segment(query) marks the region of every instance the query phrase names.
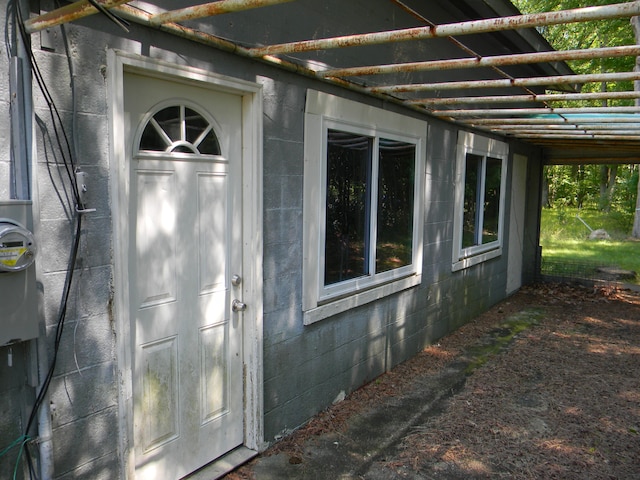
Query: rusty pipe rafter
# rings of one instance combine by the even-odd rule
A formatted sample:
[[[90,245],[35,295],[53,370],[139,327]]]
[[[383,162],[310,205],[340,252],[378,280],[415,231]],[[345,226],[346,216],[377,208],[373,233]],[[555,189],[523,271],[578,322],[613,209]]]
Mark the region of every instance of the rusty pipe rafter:
[[[500,132],[506,135],[538,134],[560,135],[569,134],[586,134],[601,135],[605,136],[610,135],[633,135],[640,136],[640,129],[614,130],[582,129],[570,129],[556,130],[544,128],[511,130],[506,130],[499,128],[492,128],[492,132]]]
[[[572,130],[566,130],[560,131],[556,130],[536,129],[537,130],[529,129],[524,129],[526,130],[514,131],[509,132],[509,135],[540,135],[540,134],[552,136],[573,135],[594,135],[606,137],[619,135],[634,136],[640,137],[640,133],[637,129],[627,130],[594,130],[590,129],[584,130],[580,129]]]
[[[151,25],[156,26],[165,23],[173,23],[188,20],[196,19],[234,12],[258,8],[290,2],[294,0],[219,0],[217,1],[169,11],[152,15],[149,20]]]
[[[419,27],[381,32],[366,33],[273,45],[249,49],[252,55],[257,56],[286,54],[300,52],[357,46],[373,45],[393,42],[439,38],[472,34],[485,33],[516,29],[586,21],[630,17],[640,15],[640,1],[626,3],[524,15],[477,20],[441,25],[434,27]]]
[[[527,86],[544,86],[566,84],[570,85],[597,82],[611,82],[640,80],[640,72],[621,72],[619,73],[608,73],[552,76],[508,79],[480,80],[460,81],[380,86],[368,87],[367,90],[373,93],[394,93],[428,91],[436,91],[483,88],[497,88]]]
[[[521,115],[548,115],[555,114],[559,115],[572,114],[586,114],[595,115],[599,114],[630,113],[640,113],[640,107],[633,106],[623,107],[582,107],[574,108],[570,107],[564,108],[523,108],[501,109],[469,109],[447,110],[436,110],[429,112],[437,116],[457,117],[484,116],[494,117],[498,116]]]
[[[415,10],[401,0],[389,0],[394,4],[429,27],[435,28],[437,25]],[[481,58],[482,56],[474,50],[456,38],[451,36],[446,39],[451,43],[470,56],[477,58]],[[495,72],[503,78],[508,79],[513,79],[513,77],[501,68],[497,67],[491,67]],[[526,86],[519,87],[527,94],[535,93]]]
[[[554,124],[532,124],[510,125],[497,125],[491,129],[494,131],[504,131],[529,130],[534,130],[543,129],[547,131],[551,130],[566,131],[583,130],[581,131],[592,130],[635,130],[640,131],[640,121],[637,123],[610,124],[580,124],[576,123]]]
[[[399,64],[377,65],[326,70],[318,73],[323,76],[330,77],[360,76],[425,71],[444,70],[514,65],[575,60],[618,57],[623,56],[640,56],[640,46],[636,45],[574,50],[554,51],[493,56],[478,58],[466,58],[403,63]]]
[[[70,22],[76,20],[98,13],[98,10],[86,0],[79,0],[79,1],[69,4],[33,18],[27,19],[24,23],[25,31],[30,34],[55,26]],[[132,0],[96,0],[104,9],[113,9]]]
[[[120,17],[134,23],[158,29],[167,33],[224,51],[236,54],[242,57],[254,59],[306,77],[315,79],[365,94],[372,93],[367,91],[362,86],[347,80],[332,78],[324,78],[318,75],[316,71],[299,64],[274,56],[264,56],[257,59],[250,54],[249,49],[223,38],[172,22],[166,23],[156,26],[151,25],[150,20],[152,14],[130,5],[122,5],[113,9]],[[407,105],[397,99],[381,94],[372,94],[378,98],[404,105],[417,111],[423,111],[422,107]]]
[[[614,138],[618,138],[622,136],[626,137],[627,139],[632,138],[640,141],[640,135],[637,131],[623,132],[625,131],[608,132],[578,131],[570,133],[571,132],[560,132],[534,131],[524,131],[522,132],[513,132],[508,136],[523,138],[523,137],[538,138],[565,138],[569,137],[578,138],[584,137],[595,138],[603,138],[607,139]]]
[[[623,140],[640,142],[640,136],[628,135],[599,135],[577,134],[558,135],[538,134],[524,134],[522,135],[518,135],[517,138],[528,139],[542,139],[565,140],[578,140],[582,139],[599,140]]]
[[[611,123],[631,123],[640,122],[640,116],[636,115],[626,115],[622,116],[613,116],[605,118],[591,117],[569,118],[535,118],[479,118],[459,119],[460,123],[472,126],[512,125],[550,125],[575,124],[577,125]],[[539,109],[541,113],[545,112],[541,109]]]
[[[468,104],[501,103],[532,102],[575,101],[588,100],[616,100],[635,99],[640,98],[640,91],[621,91],[617,92],[602,92],[567,94],[552,94],[510,95],[481,96],[477,97],[447,97],[429,98],[406,100],[407,103],[417,105],[445,105]]]

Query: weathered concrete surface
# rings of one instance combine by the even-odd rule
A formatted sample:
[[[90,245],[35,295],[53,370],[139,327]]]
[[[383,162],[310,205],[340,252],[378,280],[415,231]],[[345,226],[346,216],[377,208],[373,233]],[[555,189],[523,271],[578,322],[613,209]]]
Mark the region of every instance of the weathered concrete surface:
[[[294,458],[285,453],[260,457],[253,463],[253,472],[257,480],[304,479],[359,479],[363,478],[375,480],[391,479],[393,472],[380,466],[380,461],[393,455],[394,448],[412,428],[423,423],[430,417],[438,413],[447,399],[458,392],[464,385],[468,377],[474,370],[510,344],[514,336],[537,322],[543,314],[539,309],[521,311],[507,318],[504,323],[480,339],[459,357],[434,374],[426,374],[417,378],[415,384],[406,395],[389,398],[371,410],[350,419],[345,431],[325,433],[306,441],[302,455]]]

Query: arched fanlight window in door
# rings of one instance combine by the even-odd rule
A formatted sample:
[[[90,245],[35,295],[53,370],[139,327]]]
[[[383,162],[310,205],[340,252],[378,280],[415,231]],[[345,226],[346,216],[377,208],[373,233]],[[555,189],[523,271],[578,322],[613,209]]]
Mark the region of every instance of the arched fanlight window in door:
[[[149,152],[181,153],[207,155],[221,155],[220,143],[214,131],[212,123],[201,114],[191,108],[184,105],[173,105],[160,110],[151,117],[144,128],[140,141],[139,150]]]

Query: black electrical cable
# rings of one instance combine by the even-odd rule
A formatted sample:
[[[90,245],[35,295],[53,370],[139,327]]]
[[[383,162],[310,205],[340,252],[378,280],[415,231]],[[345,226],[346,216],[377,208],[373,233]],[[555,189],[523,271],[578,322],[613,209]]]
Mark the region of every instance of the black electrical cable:
[[[32,52],[28,47],[30,43],[28,34],[25,30],[22,12],[16,3],[16,15],[22,39],[29,57],[32,72],[40,90],[44,97],[52,122],[54,133],[58,147],[63,158],[63,162],[71,185],[76,203],[79,203],[79,194],[74,176],[74,157],[69,139],[66,132],[62,119],[54,100],[46,84],[43,76]]]
[[[80,200],[78,187],[75,181],[74,169],[74,157],[69,139],[65,130],[61,116],[30,48],[29,36],[25,30],[22,13],[19,4],[14,0],[15,18],[19,28],[21,37],[29,58],[32,73],[46,102],[52,122],[54,136],[72,189],[75,204],[70,212],[75,212],[73,217],[76,223],[72,249],[70,255],[60,308],[57,320],[53,356],[48,370],[33,405],[25,430],[25,435],[27,435],[45,398],[54,374],[67,312],[68,302],[76,263],[79,250],[82,228],[82,214],[77,212],[80,207]],[[30,478],[37,479],[30,450],[29,443],[25,442],[25,452]]]
[[[36,417],[38,411],[41,405],[44,400],[54,374],[58,354],[66,317],[68,303],[75,266],[79,249],[79,244],[81,236],[82,220],[82,214],[76,213],[76,227],[74,241],[69,262],[63,293],[63,298],[56,326],[56,331],[54,343],[54,350],[53,357],[50,362],[50,366],[34,404],[25,429],[25,435],[27,435]],[[31,464],[31,455],[28,444],[26,444],[25,452],[26,452],[27,461]]]
[[[118,26],[127,33],[130,32],[128,28],[130,24],[127,21],[116,15],[95,0],[88,0],[89,3],[107,18]]]

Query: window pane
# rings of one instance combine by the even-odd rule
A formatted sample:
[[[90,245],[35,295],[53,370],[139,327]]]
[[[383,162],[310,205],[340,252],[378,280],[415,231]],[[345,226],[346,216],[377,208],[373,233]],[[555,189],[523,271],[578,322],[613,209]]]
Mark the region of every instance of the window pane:
[[[221,148],[216,135],[213,130],[210,130],[200,144],[196,145],[200,153],[204,154],[215,155],[221,155]]]
[[[499,212],[500,204],[501,171],[502,161],[499,159],[487,157],[486,162],[486,173],[484,203],[483,221],[482,244],[498,241]]]
[[[368,268],[370,193],[370,162],[373,138],[332,130],[328,130],[327,159],[326,235],[325,240],[325,286],[369,274]]]
[[[463,226],[462,248],[464,248],[479,244],[479,239],[478,230],[480,213],[478,209],[480,189],[482,157],[474,154],[467,154],[466,159],[465,178],[464,201]]]
[[[376,273],[383,272],[411,264],[412,259],[414,204],[415,161],[415,145],[398,141],[380,139],[379,152],[378,197],[376,255]]]
[[[185,140],[191,143],[195,143],[199,137],[209,125],[208,121],[198,113],[189,108],[185,107],[185,126],[186,136]]]
[[[151,121],[146,126],[143,132],[140,143],[140,150],[153,151],[164,151],[168,147],[167,143],[157,130],[155,126]]]
[[[185,107],[185,117],[186,139],[189,142],[202,154],[220,155],[221,153],[218,140],[209,123],[203,116],[191,109]],[[197,141],[209,128],[209,131],[199,144]]]
[[[180,130],[181,126],[180,113],[180,106],[170,106],[158,112],[154,116],[154,118],[172,141],[182,140]]]

